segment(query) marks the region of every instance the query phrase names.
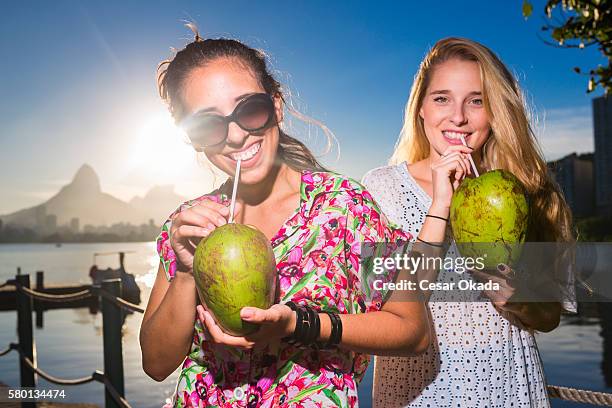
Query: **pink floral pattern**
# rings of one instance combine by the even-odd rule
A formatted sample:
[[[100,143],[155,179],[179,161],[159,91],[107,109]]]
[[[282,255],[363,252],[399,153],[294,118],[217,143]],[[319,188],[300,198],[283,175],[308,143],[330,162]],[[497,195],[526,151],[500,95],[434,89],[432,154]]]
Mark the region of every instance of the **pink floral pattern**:
[[[277,262],[280,302],[294,301],[299,304],[307,304],[319,311],[332,311],[340,313],[364,313],[381,309],[386,293],[370,290],[373,275],[362,252],[362,242],[386,242],[386,257],[412,238],[390,223],[382,214],[371,196],[358,182],[333,173],[304,171],[301,177],[301,204],[271,240]],[[201,324],[196,321],[192,348],[182,366],[173,403],[174,407],[199,407],[204,406],[227,407],[358,407],[357,386],[369,363],[369,356],[342,349],[322,350],[295,347],[283,342],[278,350],[243,351],[206,342]],[[176,268],[176,261],[168,237],[173,215],[204,200],[226,202],[228,198],[222,188],[212,193],[184,203],[166,221],[157,240],[157,249],[169,280],[173,278]],[[393,280],[396,272],[392,271],[383,276],[376,274],[376,279]]]

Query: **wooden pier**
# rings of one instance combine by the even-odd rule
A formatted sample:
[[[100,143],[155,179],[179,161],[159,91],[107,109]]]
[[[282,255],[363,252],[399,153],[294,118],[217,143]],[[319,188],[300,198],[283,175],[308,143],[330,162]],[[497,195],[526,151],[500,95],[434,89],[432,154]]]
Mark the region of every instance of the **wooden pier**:
[[[0,351],[0,358],[15,350],[19,355],[20,388],[36,388],[38,376],[56,385],[65,386],[74,386],[96,381],[105,385],[105,408],[131,408],[125,397],[123,362],[122,327],[127,313],[144,313],[144,309],[125,300],[122,296],[122,280],[118,278],[101,280],[100,285],[79,285],[45,288],[42,271],[37,273],[36,289],[31,289],[30,276],[22,274],[19,269],[15,278],[0,284],[0,290],[5,310],[15,310],[17,314],[17,342],[11,342],[5,350]],[[44,311],[50,309],[84,307],[99,307],[102,314],[104,367],[104,371],[96,370],[89,376],[73,379],[64,379],[52,376],[37,365],[36,344],[34,340],[33,319],[33,312],[36,312],[36,326],[42,327]],[[54,402],[38,402],[34,400],[23,400],[15,406],[25,408],[96,407],[96,405],[61,404]],[[16,302],[11,308],[9,303],[11,298]]]
[[[32,299],[33,305],[33,309],[36,313],[36,328],[43,328],[43,321],[44,311],[58,309],[88,308],[92,313],[96,313],[99,309],[99,297],[90,296],[85,298],[76,300],[69,300],[62,302],[54,302],[36,299]],[[69,295],[85,291],[90,291],[93,285],[89,284],[53,285],[45,286],[44,281],[44,274],[41,270],[36,273],[36,284],[33,289],[41,293],[52,295]],[[17,291],[15,285],[8,285],[0,288],[0,311],[15,311],[17,303]]]

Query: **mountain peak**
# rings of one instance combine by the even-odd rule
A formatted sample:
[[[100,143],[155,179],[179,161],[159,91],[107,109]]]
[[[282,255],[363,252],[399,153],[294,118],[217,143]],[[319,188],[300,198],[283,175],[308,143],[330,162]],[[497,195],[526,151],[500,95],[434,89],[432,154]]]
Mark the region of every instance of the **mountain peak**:
[[[171,185],[155,185],[152,187],[150,189],[147,193],[145,197],[149,196],[168,195],[174,195],[174,185],[170,184]]]
[[[87,164],[83,164],[79,169],[72,180],[71,185],[76,187],[85,191],[96,192],[100,192],[100,182],[98,176],[94,170],[91,166]]]

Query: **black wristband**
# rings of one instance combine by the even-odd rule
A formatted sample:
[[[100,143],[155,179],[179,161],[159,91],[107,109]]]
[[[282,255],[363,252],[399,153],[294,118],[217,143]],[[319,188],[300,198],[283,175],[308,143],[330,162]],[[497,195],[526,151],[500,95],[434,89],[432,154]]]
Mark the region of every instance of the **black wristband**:
[[[426,241],[422,239],[417,236],[416,239],[421,242],[428,245],[433,247],[437,247],[439,248],[443,247],[443,244],[436,244]]]
[[[299,327],[296,331],[294,335],[295,341],[297,344],[302,345],[307,334],[309,329],[309,318],[307,310],[303,306],[299,306],[298,309]]]
[[[319,313],[315,310],[313,308],[313,312],[315,316],[315,331],[314,336],[312,340],[311,344],[316,344],[317,341],[320,336],[320,329],[321,329]]]
[[[340,315],[336,314],[337,326],[336,337],[334,343],[336,346],[340,344],[342,339],[343,329],[342,321],[341,320]]]
[[[329,312],[324,312],[329,316],[331,328],[330,333],[328,340],[323,348],[329,349],[327,348],[333,348],[339,344],[341,340],[342,334],[342,323],[340,318],[337,313]]]
[[[329,346],[332,347],[336,346],[340,343],[342,332],[342,323],[340,318],[338,314],[336,313],[332,313],[333,319],[333,327],[332,336],[330,337]]]
[[[308,306],[305,307],[307,313],[308,321],[307,326],[308,328],[302,340],[302,344],[307,345],[311,344],[313,338],[316,334],[315,333],[316,328],[315,325],[315,313],[313,309]]]
[[[296,315],[296,320],[294,329],[292,334],[288,336],[283,338],[282,340],[286,341],[290,344],[296,344],[296,334],[300,332],[302,327],[302,311],[294,302],[290,301],[285,303],[286,306],[290,307],[292,311],[294,311]]]
[[[320,319],[318,314],[312,307],[306,306],[299,306],[292,302],[287,302],[286,305],[292,309],[296,314],[296,323],[294,331],[291,335],[282,339],[292,345],[305,346],[309,346],[315,344],[320,334]]]
[[[426,214],[425,217],[429,217],[439,219],[447,222],[448,220],[448,218],[446,218],[439,216],[428,214]]]
[[[309,345],[313,344],[319,336],[320,330],[320,320],[317,312],[311,307],[307,306],[306,308],[308,312],[309,316],[309,331],[306,337],[304,344]]]

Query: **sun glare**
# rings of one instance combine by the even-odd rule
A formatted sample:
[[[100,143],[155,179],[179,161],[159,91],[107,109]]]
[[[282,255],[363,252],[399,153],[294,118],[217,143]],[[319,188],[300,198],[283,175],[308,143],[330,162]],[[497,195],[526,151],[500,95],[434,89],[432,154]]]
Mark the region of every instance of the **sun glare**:
[[[195,153],[192,147],[186,142],[187,138],[183,131],[176,126],[172,118],[168,112],[160,112],[146,119],[138,131],[131,151],[129,167],[131,172],[138,172],[145,178],[154,181],[158,184],[175,182],[177,177],[195,162]]]

